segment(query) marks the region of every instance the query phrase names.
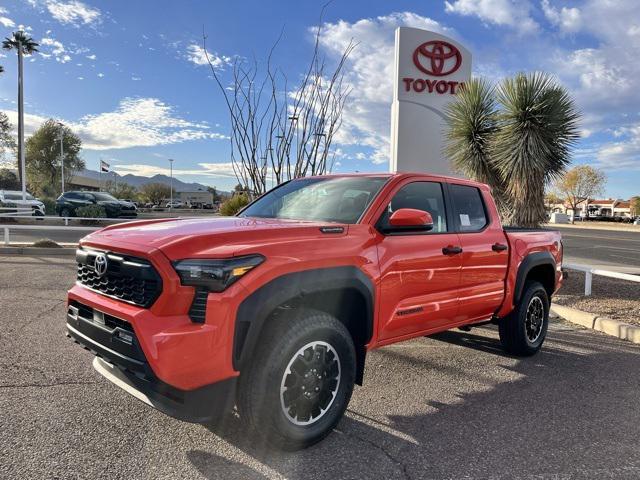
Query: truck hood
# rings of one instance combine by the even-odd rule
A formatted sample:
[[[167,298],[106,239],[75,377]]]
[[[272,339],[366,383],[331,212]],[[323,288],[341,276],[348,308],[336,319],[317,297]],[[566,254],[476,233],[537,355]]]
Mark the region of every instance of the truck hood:
[[[331,223],[293,220],[229,217],[158,219],[129,222],[108,226],[83,238],[80,244],[109,249],[117,249],[119,245],[141,252],[148,252],[154,249],[159,249],[172,260],[189,257],[193,258],[210,256],[214,257],[231,256],[245,253],[267,242],[288,242],[306,238],[327,238],[320,230],[321,227],[344,227],[342,232],[332,233],[331,237],[343,235],[347,233],[347,225],[339,225]]]

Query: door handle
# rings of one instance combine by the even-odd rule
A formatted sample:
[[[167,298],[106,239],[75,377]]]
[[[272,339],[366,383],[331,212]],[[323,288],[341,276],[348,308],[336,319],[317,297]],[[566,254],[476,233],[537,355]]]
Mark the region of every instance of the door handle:
[[[508,249],[508,246],[500,243],[496,243],[492,245],[492,250],[497,252],[504,251]]]
[[[442,253],[445,255],[459,254],[462,253],[463,249],[459,246],[447,246],[442,249]]]

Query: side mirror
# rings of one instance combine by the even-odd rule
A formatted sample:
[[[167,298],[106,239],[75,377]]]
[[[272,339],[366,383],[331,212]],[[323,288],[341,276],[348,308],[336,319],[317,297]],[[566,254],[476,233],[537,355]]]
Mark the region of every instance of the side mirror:
[[[422,210],[407,208],[401,208],[392,213],[389,219],[389,225],[386,229],[387,232],[425,232],[433,229],[433,220],[430,213]]]

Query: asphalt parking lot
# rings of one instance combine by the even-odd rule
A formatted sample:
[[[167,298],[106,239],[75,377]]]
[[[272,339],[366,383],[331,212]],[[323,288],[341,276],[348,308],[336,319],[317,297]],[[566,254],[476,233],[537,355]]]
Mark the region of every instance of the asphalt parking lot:
[[[364,387],[356,389],[347,416],[323,443],[299,453],[284,453],[265,448],[239,428],[239,421],[232,413],[219,425],[186,424],[160,414],[104,380],[91,366],[91,355],[64,337],[65,289],[73,282],[75,266],[69,258],[3,257],[0,265],[0,478],[243,479],[442,479],[545,479],[640,478],[640,347],[557,320],[552,323],[544,350],[534,358],[520,359],[506,356],[499,351],[495,328],[477,328],[468,333],[454,331],[381,349],[369,355]]]

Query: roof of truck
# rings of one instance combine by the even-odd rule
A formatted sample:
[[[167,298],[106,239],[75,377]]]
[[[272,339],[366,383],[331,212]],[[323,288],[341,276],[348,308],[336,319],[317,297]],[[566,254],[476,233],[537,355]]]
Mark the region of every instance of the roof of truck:
[[[316,178],[339,177],[369,177],[404,178],[416,176],[422,176],[449,182],[456,182],[478,186],[483,186],[486,184],[468,179],[446,175],[421,172],[399,172],[395,173],[383,172],[368,172],[364,173],[358,172],[354,173],[336,173],[324,175],[319,175],[304,177],[302,178]]]

